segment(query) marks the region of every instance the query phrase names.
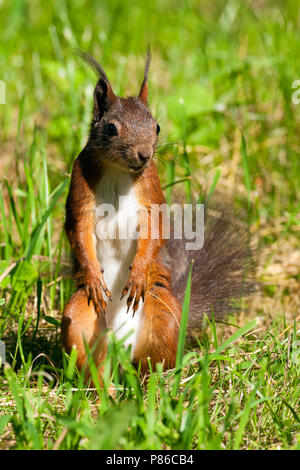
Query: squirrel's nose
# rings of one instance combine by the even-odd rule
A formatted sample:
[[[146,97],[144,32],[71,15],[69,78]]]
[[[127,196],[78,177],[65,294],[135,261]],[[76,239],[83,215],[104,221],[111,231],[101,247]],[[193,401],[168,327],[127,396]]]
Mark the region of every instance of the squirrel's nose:
[[[137,149],[137,154],[138,160],[142,163],[146,163],[151,157],[153,153],[152,147],[144,146],[139,146]]]
[[[138,152],[138,157],[141,162],[145,162],[149,160],[151,156],[151,154],[149,152],[147,153]]]

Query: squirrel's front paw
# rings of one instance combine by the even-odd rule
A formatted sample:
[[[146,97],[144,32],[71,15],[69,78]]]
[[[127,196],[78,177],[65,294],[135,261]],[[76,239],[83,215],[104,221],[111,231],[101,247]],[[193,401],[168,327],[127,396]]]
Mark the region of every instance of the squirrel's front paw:
[[[141,297],[144,302],[144,300],[146,289],[146,277],[145,273],[141,270],[133,267],[130,274],[128,281],[122,292],[121,300],[127,293],[129,293],[127,301],[127,314],[133,302],[133,317],[138,307]]]
[[[95,310],[98,315],[102,314],[104,317],[106,306],[106,302],[104,298],[103,293],[104,292],[106,297],[111,301],[111,293],[108,289],[105,283],[103,276],[103,272],[99,269],[92,270],[91,269],[84,271],[83,278],[83,282],[89,305],[92,300]]]

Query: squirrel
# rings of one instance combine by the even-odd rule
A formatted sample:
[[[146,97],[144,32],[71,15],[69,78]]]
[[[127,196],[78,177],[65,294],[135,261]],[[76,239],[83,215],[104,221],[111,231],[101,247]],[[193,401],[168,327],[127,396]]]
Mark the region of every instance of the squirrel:
[[[149,368],[149,357],[154,370],[157,363],[163,363],[164,369],[173,368],[175,364],[183,301],[190,266],[193,258],[192,281],[188,327],[189,331],[201,329],[204,314],[210,315],[213,310],[215,318],[222,318],[235,308],[232,299],[241,298],[250,288],[243,275],[250,265],[251,253],[244,230],[240,230],[230,217],[219,216],[213,217],[211,227],[206,230],[204,246],[196,251],[186,251],[183,238],[166,240],[162,236],[162,221],[159,217],[159,237],[152,237],[150,232],[152,207],[166,203],[154,159],[160,128],[148,106],[148,74],[151,56],[148,51],[141,88],[137,97],[118,97],[114,93],[105,71],[89,53],[80,50],[79,55],[97,72],[98,81],[94,90],[93,116],[87,143],[73,164],[69,192],[67,197],[65,227],[74,259],[74,273],[76,281],[76,291],[64,308],[62,322],[62,341],[64,350],[69,353],[74,346],[77,350],[77,367],[83,369],[87,362],[85,343],[91,348],[101,377],[103,359],[106,355],[108,338],[106,331],[113,331],[118,338],[125,338],[124,347],[131,347],[131,361],[145,375]],[[127,220],[129,237],[105,238],[105,221],[119,232]],[[108,222],[99,208],[111,204],[117,209]],[[142,226],[148,227],[147,236],[130,236]]]

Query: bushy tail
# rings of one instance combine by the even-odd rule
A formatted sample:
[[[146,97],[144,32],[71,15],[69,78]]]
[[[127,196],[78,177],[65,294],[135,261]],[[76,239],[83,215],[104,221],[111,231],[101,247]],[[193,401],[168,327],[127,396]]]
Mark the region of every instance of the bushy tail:
[[[250,241],[247,224],[242,224],[230,211],[217,208],[217,210],[208,210],[205,216],[204,247],[196,251],[185,251],[185,240],[179,240],[171,239],[169,245],[169,253],[171,258],[173,278],[172,289],[177,298],[182,304],[185,292],[190,265],[193,259],[191,297],[188,327],[189,331],[201,329],[202,321],[204,314],[211,318],[213,310],[215,320],[220,320],[231,314],[236,313],[239,309],[239,300],[253,291],[255,287],[254,278],[255,265],[254,260],[254,251]]]

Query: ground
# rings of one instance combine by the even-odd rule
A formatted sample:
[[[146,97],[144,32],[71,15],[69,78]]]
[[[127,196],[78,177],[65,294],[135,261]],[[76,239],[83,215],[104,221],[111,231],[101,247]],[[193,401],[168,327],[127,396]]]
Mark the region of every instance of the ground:
[[[173,0],[133,3],[128,0],[96,3],[92,1],[50,2],[15,0],[0,3],[0,16],[4,21],[0,51],[0,80],[5,83],[6,104],[0,104],[1,153],[0,236],[0,338],[5,341],[8,365],[0,371],[0,448],[39,449],[300,449],[299,412],[300,219],[299,215],[300,171],[299,122],[300,110],[292,83],[299,79],[299,38],[300,1],[230,0],[177,2]],[[169,202],[176,189],[184,192],[186,198],[221,197],[238,213],[245,212],[256,250],[258,289],[250,299],[243,299],[241,313],[224,324],[207,323],[200,337],[198,346],[180,358],[175,370],[163,374],[160,369],[142,384],[121,345],[112,340],[104,380],[109,384],[111,373],[118,389],[114,400],[103,390],[99,406],[94,390],[87,389],[74,367],[75,357],[68,358],[61,353],[60,332],[61,312],[73,289],[68,245],[63,230],[65,202],[72,162],[84,144],[88,129],[95,77],[71,50],[77,46],[89,51],[102,63],[117,94],[136,94],[142,79],[143,65],[147,43],[151,45],[153,59],[150,74],[150,106],[162,129],[156,162]],[[122,364],[123,372],[119,373],[118,364]]]

